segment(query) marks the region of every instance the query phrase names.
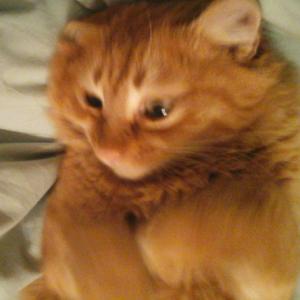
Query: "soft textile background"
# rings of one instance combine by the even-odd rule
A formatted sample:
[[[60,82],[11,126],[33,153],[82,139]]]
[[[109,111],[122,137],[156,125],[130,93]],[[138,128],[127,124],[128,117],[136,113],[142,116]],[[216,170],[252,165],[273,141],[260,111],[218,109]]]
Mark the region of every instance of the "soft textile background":
[[[61,147],[51,139],[53,131],[46,117],[47,105],[45,93],[47,63],[53,49],[58,32],[66,20],[89,12],[89,9],[101,8],[103,1],[84,0],[0,0],[0,300],[12,300],[17,299],[18,290],[37,275],[37,261],[39,257],[39,241],[43,208],[47,193],[55,181],[57,164]],[[300,66],[300,0],[262,0],[266,20],[270,23],[271,33],[279,47],[296,63]]]

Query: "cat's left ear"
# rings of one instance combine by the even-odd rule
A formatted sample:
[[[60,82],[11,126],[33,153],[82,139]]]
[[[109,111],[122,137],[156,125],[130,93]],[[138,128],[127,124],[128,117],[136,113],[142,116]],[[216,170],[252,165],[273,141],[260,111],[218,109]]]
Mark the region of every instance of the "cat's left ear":
[[[69,41],[80,45],[84,40],[94,36],[98,33],[98,28],[94,25],[93,24],[81,21],[70,21],[65,27],[63,31],[63,38]]]
[[[229,47],[235,50],[235,55],[238,60],[243,61],[251,59],[256,53],[260,40],[261,21],[262,19],[261,10],[256,0],[215,0],[200,16],[192,26],[196,26],[197,31],[200,32],[215,44],[225,47]]]
[[[88,44],[98,33],[97,27],[92,24],[87,23],[82,21],[70,21],[65,27],[62,32],[58,43],[57,50],[62,53],[69,55],[77,55],[77,51],[85,44]]]

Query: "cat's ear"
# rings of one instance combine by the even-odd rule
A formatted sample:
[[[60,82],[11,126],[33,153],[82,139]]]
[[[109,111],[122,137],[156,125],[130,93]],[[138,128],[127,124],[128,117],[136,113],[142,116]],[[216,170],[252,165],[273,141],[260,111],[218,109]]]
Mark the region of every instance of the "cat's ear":
[[[96,33],[97,33],[98,29],[96,26],[90,23],[79,21],[70,21],[65,27],[62,33],[62,39],[70,43],[72,43],[78,45],[82,44],[83,42],[84,41],[92,37]]]
[[[260,40],[260,33],[262,17],[260,7],[256,1],[257,0],[215,0],[200,16],[195,22],[194,27],[214,43],[221,46],[229,47],[235,50],[236,57],[240,60],[247,60],[252,58],[256,53]]]

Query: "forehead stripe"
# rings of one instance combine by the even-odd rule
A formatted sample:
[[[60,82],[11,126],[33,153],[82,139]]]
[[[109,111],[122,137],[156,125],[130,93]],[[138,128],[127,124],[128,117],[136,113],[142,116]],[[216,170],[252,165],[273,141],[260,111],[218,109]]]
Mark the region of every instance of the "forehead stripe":
[[[135,114],[138,110],[141,104],[142,100],[142,95],[141,91],[140,91],[132,85],[131,87],[130,85],[128,92],[128,96],[126,100],[126,115],[128,119],[128,120],[132,120]]]

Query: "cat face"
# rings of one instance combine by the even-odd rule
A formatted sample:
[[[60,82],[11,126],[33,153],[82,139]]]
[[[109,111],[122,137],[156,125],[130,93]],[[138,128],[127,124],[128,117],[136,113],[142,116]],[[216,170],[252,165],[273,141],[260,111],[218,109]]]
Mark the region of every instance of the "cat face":
[[[59,133],[64,142],[72,146],[79,142],[89,146],[100,161],[120,177],[135,180],[142,178],[158,170],[167,170],[170,164],[178,163],[208,146],[222,142],[233,137],[256,120],[262,110],[263,98],[272,81],[267,70],[248,67],[258,46],[260,17],[259,10],[255,4],[246,0],[224,0],[210,6],[198,17],[185,22],[178,22],[183,13],[185,18],[190,15],[196,2],[188,1],[180,7],[144,4],[114,7],[82,21],[74,22],[67,25],[58,45],[51,67],[49,87],[49,94],[55,115],[64,120],[63,128],[59,127]],[[82,133],[74,140],[61,132],[74,131]],[[232,17],[232,8],[238,8],[237,16]]]

